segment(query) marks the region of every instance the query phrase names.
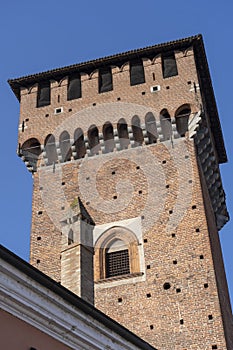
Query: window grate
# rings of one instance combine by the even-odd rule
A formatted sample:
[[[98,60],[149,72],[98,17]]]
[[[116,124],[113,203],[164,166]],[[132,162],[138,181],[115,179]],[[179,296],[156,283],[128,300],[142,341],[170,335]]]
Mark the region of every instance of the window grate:
[[[128,274],[130,273],[129,260],[129,254],[127,248],[126,250],[116,251],[117,252],[106,253],[106,278],[110,277],[123,275]]]

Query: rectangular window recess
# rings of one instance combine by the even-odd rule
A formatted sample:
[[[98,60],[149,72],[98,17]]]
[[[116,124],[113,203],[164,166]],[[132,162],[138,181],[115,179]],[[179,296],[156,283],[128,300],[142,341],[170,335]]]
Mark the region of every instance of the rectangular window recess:
[[[63,107],[57,107],[59,108],[55,108],[54,113],[55,114],[59,114],[63,113]]]
[[[161,86],[159,85],[154,85],[156,86],[151,86],[150,89],[151,93],[153,93],[161,90]]]

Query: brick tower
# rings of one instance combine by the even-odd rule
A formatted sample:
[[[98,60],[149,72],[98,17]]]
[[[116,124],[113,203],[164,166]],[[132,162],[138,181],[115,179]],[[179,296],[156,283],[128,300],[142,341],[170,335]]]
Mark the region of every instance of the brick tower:
[[[202,37],[198,36],[149,47],[16,79],[8,81],[20,103],[20,113],[18,154],[32,173],[34,180],[31,234],[31,264],[35,266],[76,293],[156,347],[164,350],[177,349],[233,349],[233,339],[232,316],[219,239],[218,232],[228,220],[228,216],[219,168],[219,164],[227,161],[223,138],[204,49]]]

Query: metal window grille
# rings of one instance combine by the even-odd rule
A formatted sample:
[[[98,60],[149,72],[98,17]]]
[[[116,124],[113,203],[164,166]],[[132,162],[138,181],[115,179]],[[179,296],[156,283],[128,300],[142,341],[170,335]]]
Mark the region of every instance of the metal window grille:
[[[106,253],[106,278],[110,277],[128,274],[130,273],[129,260],[129,253],[127,249],[126,250],[116,251],[117,252]]]

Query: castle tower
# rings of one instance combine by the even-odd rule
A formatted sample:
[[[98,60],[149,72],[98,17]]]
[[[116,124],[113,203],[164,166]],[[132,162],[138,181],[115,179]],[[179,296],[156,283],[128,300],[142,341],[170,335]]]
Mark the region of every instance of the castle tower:
[[[218,232],[228,220],[224,191],[222,187],[219,165],[227,160],[219,119],[204,49],[202,37],[198,36],[149,47],[16,79],[8,81],[20,102],[19,140],[18,153],[32,173],[34,180],[31,235],[31,263],[44,272],[90,302],[94,300],[95,306],[156,347],[166,350],[175,349],[233,349],[232,316],[219,239]]]

